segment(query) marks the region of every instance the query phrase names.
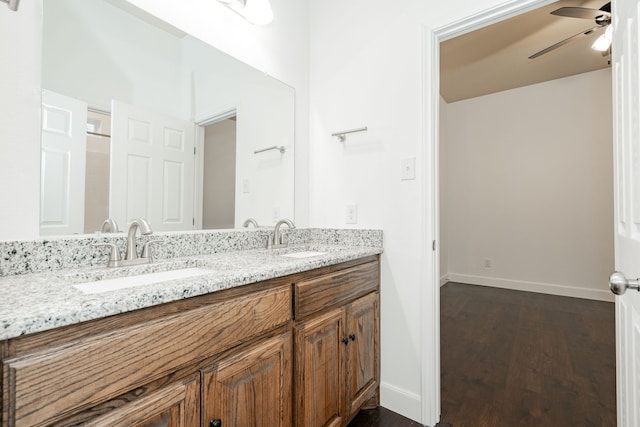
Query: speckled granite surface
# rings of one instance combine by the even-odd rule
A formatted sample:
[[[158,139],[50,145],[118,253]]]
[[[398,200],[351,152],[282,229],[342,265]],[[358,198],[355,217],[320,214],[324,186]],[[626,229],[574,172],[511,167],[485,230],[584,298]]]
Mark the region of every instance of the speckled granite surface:
[[[106,269],[107,256],[90,244],[110,239],[103,237],[84,237],[26,242],[0,242],[2,267],[0,281],[0,340],[59,327],[243,285],[377,254],[382,253],[382,232],[378,230],[358,230],[296,229],[288,234],[290,245],[287,249],[266,250],[262,248],[269,232],[268,228],[248,231],[157,233],[151,237],[166,239],[158,250],[154,264]],[[74,288],[73,284],[191,267],[210,268],[211,274],[96,294],[86,294]],[[326,254],[308,258],[293,258],[282,256],[286,253],[309,250],[318,251]]]
[[[94,248],[93,243],[116,243],[123,255],[127,236],[123,233],[111,234],[56,237],[25,241],[0,241],[0,277],[5,276],[52,271],[63,269],[107,265],[109,248]],[[266,228],[256,229],[194,231],[188,232],[168,232],[154,233],[149,236],[138,236],[138,246],[151,239],[162,239],[164,243],[154,245],[152,251],[154,260],[164,260],[172,258],[262,248],[266,247],[267,238],[273,229]],[[312,229],[282,230],[287,242],[294,243],[313,242],[340,245],[382,247],[382,230],[330,229]]]

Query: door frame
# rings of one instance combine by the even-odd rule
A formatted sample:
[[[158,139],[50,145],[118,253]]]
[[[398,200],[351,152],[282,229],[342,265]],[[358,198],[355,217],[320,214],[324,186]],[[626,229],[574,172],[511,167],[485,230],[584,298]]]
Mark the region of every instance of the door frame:
[[[422,251],[427,262],[423,263],[421,276],[425,279],[420,298],[421,311],[421,366],[422,424],[435,425],[440,421],[441,410],[440,357],[440,256],[439,181],[440,57],[440,43],[464,34],[558,1],[556,0],[513,0],[504,4],[484,10],[459,20],[452,21],[434,29],[422,26],[422,47],[423,56],[422,65],[424,126],[423,127],[423,164],[431,169],[425,177],[425,182],[422,187],[423,198],[428,204],[424,212],[425,221]],[[436,241],[434,249],[430,246]]]

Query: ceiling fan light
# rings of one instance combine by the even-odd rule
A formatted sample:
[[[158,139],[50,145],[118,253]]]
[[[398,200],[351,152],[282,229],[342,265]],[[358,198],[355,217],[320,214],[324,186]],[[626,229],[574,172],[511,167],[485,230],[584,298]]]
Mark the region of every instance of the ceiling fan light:
[[[268,24],[273,21],[274,15],[269,0],[247,0],[243,12],[245,19],[249,22],[256,25],[264,25]]]
[[[596,39],[592,46],[592,49],[603,52],[608,50],[611,45],[612,41],[613,30],[612,25],[609,25],[605,31],[606,32]]]

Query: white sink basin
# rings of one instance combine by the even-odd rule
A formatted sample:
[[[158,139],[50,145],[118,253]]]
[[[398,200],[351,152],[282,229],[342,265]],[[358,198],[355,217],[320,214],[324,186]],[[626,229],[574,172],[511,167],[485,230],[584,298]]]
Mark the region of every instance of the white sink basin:
[[[199,268],[188,268],[184,269],[167,271],[110,279],[88,282],[72,285],[86,294],[94,294],[151,284],[164,282],[172,280],[194,277],[210,274],[215,272],[214,270]]]
[[[312,251],[303,251],[299,252],[295,252],[281,255],[281,256],[295,258],[306,258],[324,255],[326,254],[326,252]]]

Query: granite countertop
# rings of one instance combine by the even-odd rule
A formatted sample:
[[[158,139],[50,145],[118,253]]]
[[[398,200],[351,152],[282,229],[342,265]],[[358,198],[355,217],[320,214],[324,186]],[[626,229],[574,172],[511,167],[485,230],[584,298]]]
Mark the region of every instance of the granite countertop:
[[[381,247],[331,245],[323,244],[296,244],[283,249],[255,249],[167,259],[145,265],[119,268],[91,267],[0,277],[0,340],[11,338],[95,319],[243,285],[314,269],[381,253]],[[88,295],[72,285],[99,280],[194,267],[213,270],[210,274]],[[306,258],[294,258],[281,255],[303,251],[317,251],[325,254]]]

